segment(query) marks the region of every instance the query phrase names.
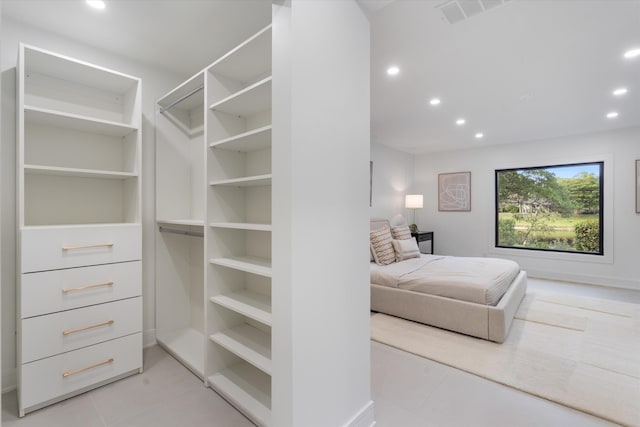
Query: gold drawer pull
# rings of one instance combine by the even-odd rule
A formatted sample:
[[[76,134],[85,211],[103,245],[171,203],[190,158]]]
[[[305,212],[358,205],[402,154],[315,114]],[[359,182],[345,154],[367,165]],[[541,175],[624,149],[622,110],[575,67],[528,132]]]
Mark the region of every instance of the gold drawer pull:
[[[65,294],[70,292],[86,290],[105,286],[111,286],[115,283],[112,281],[108,281],[110,282],[106,282],[100,283],[87,285],[79,287],[73,288],[63,288],[62,291]]]
[[[103,244],[86,245],[76,246],[63,246],[62,249],[64,251],[76,250],[83,249],[87,249],[105,247],[112,247],[115,245],[112,243],[105,243]]]
[[[64,379],[65,378],[88,370],[106,365],[114,362],[114,358],[109,358],[109,359],[99,363],[83,368],[73,371],[64,372],[62,375]]]
[[[67,335],[92,329],[104,326],[108,326],[113,325],[114,321],[115,320],[111,320],[107,321],[77,329],[72,329],[63,331],[62,334],[66,336]]]

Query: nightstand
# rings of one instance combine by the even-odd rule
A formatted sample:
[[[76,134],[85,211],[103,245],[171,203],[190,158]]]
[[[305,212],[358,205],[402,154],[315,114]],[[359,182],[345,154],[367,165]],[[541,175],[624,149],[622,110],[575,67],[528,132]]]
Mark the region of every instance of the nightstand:
[[[428,232],[422,232],[418,231],[420,232],[410,234],[415,238],[421,253],[428,254],[435,254],[434,245],[434,233],[430,231]]]

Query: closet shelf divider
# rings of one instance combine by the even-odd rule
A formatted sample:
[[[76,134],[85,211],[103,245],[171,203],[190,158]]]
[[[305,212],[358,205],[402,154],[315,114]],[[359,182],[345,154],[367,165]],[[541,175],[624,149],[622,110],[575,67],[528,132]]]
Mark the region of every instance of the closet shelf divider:
[[[271,398],[270,381],[257,381],[252,376],[252,371],[253,367],[246,362],[242,362],[208,377],[208,381],[210,385],[233,404],[245,411],[247,415],[261,426],[267,426],[271,425]]]
[[[210,335],[211,340],[254,366],[267,374],[271,374],[272,363],[271,362],[271,335],[248,324],[243,324],[238,326]]]
[[[247,290],[238,290],[240,291],[225,294],[221,294],[211,297],[210,301],[214,303],[271,327],[272,319],[270,297]]]
[[[267,110],[271,108],[271,89],[272,77],[269,76],[221,100],[210,105],[211,110],[239,116],[249,116],[261,111]]]
[[[137,177],[137,173],[88,169],[62,167],[41,165],[31,165],[25,164],[24,167],[25,174],[58,176],[79,177],[92,178],[115,179],[125,179]]]
[[[270,224],[251,223],[233,222],[213,222],[209,224],[210,227],[215,228],[234,229],[252,231],[265,231],[269,232],[272,231],[272,225]]]
[[[243,187],[247,187],[266,186],[271,185],[272,179],[272,174],[265,174],[261,175],[245,177],[224,180],[214,181],[210,181],[208,185],[215,186],[224,186]]]
[[[137,130],[138,127],[129,124],[101,119],[93,117],[81,115],[43,108],[24,105],[25,122],[42,124],[50,126],[77,130],[78,131],[108,135],[113,136],[125,136]]]
[[[247,256],[240,256],[238,257],[223,257],[210,259],[211,264],[222,266],[266,277],[271,277],[272,273],[271,260],[263,258]]]
[[[217,141],[215,141],[210,144],[210,148],[217,149],[223,149],[244,152],[249,152],[264,149],[271,147],[271,137],[272,125],[270,124],[234,136]]]

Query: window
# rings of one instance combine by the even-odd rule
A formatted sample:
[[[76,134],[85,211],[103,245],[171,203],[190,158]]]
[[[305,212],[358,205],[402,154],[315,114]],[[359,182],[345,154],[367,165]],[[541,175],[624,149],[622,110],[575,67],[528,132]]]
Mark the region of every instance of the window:
[[[603,255],[603,198],[604,162],[585,163],[499,170],[495,170],[496,206],[496,247],[586,254]]]

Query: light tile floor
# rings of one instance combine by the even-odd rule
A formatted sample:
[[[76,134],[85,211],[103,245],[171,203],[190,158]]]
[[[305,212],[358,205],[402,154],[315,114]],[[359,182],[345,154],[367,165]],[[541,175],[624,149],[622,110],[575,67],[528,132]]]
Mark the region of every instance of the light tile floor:
[[[201,427],[205,426],[218,427],[245,427],[254,425],[213,391],[203,386],[203,382],[184,367],[157,345],[144,350],[144,374],[132,376],[95,390],[28,414],[23,418],[17,418],[17,403],[15,390],[2,395],[2,427],[8,427]]]
[[[598,418],[420,357],[372,341],[371,345],[372,397],[374,401],[377,427],[602,427],[615,425]],[[32,413],[21,419],[17,417],[16,391],[2,395],[2,426],[9,427],[238,427],[253,425],[215,393],[203,387],[202,382],[160,348],[155,346],[145,350],[145,372]],[[640,292],[530,279],[529,290],[547,290],[587,296],[613,299],[640,304]]]

